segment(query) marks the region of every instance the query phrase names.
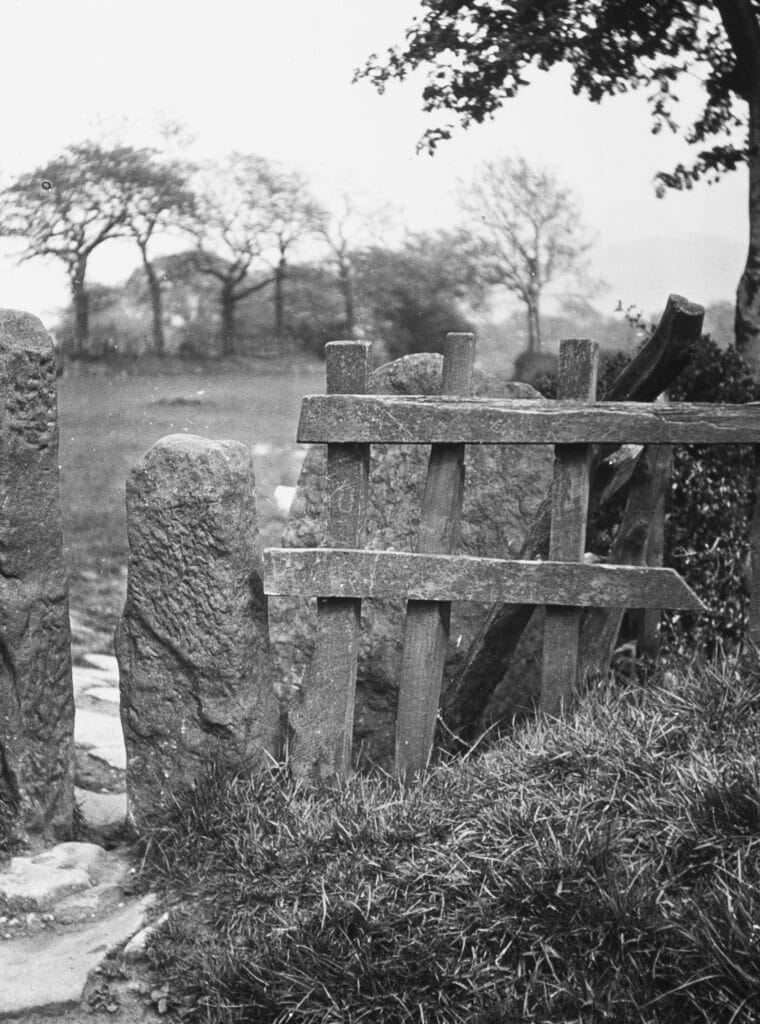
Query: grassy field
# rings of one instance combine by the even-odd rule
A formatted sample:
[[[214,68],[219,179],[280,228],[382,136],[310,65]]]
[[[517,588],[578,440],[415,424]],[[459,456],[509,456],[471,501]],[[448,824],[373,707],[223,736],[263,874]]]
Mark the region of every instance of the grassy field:
[[[144,882],[161,893],[161,906],[172,910],[150,950],[156,988],[184,1020],[221,1024],[577,1024],[752,1024],[760,1021],[760,675],[755,664],[673,669],[641,683],[608,680],[565,721],[528,723],[487,753],[433,767],[422,785],[405,789],[389,778],[354,778],[337,793],[319,795],[289,781],[286,773],[251,780],[211,773],[193,791],[174,794],[144,838]]]
[[[168,434],[187,432],[218,439],[237,439],[251,446],[254,454],[263,545],[277,544],[284,521],[272,499],[277,484],[294,485],[305,448],[295,445],[295,435],[301,399],[305,393],[324,392],[324,367],[321,363],[296,359],[286,361],[248,361],[233,365],[188,368],[174,363],[151,375],[137,376],[92,372],[70,373],[59,380],[59,407],[61,479],[65,545],[71,580],[71,603],[74,616],[89,627],[111,634],[123,600],[127,554],[125,511],[125,483],[131,467],[157,439]]]

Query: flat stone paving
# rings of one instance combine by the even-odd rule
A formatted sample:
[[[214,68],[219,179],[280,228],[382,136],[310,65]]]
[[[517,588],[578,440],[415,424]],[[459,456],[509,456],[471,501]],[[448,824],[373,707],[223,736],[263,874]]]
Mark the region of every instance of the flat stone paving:
[[[34,1022],[41,1013],[48,1019],[73,1022],[92,1017],[81,1004],[86,983],[111,949],[122,945],[146,926],[153,897],[129,897],[133,869],[125,847],[106,850],[96,842],[72,842],[13,858],[0,871],[0,1020]],[[76,745],[109,766],[109,772],[125,770],[126,762],[119,713],[118,671],[115,657],[88,653],[74,669]],[[126,817],[126,793],[76,789],[76,799],[92,837],[111,842],[122,832]],[[125,1019],[119,1011],[112,1019]]]

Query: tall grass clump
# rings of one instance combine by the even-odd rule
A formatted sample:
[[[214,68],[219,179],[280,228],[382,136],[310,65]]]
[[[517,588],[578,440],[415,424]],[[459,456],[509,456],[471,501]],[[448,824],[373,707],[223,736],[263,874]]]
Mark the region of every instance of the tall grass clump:
[[[760,1019],[760,673],[756,666],[727,665],[673,670],[644,686],[607,680],[565,720],[527,723],[482,756],[435,765],[421,784],[406,789],[389,778],[356,778],[330,794],[319,794],[277,772],[252,779],[211,772],[192,790],[175,794],[144,835],[144,881],[157,888],[173,913],[150,947],[151,968],[185,1018],[192,1021],[321,1024],[495,1024],[503,1022],[621,1022],[625,1024],[749,1024]]]

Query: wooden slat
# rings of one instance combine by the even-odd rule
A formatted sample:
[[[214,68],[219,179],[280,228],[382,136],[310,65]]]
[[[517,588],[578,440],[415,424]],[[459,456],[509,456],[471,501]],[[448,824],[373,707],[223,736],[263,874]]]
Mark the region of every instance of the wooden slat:
[[[305,549],[266,549],[263,555],[265,592],[270,595],[331,596],[343,598],[407,598],[425,601],[517,602],[533,605],[556,603],[577,606],[657,607],[704,611],[701,601],[674,570],[544,561],[504,560],[455,555],[430,555],[401,552],[346,549],[309,548]]]
[[[645,448],[632,475],[630,490],[620,526],[613,542],[610,557],[615,564],[646,565],[649,538],[656,509],[663,497],[663,489],[669,477],[672,451],[668,446],[652,446]],[[626,608],[602,608],[589,609],[583,618],[581,633],[581,672],[606,672],[609,667]],[[659,615],[660,608],[645,609]],[[635,603],[631,602],[628,607],[635,608]]]
[[[633,402],[594,402],[585,405],[577,402],[483,397],[460,399],[432,396],[307,396],[303,402],[297,440],[309,443],[333,442],[390,443],[576,444],[587,443],[612,444],[715,444],[760,443],[760,404],[720,405],[701,403],[666,403],[655,405]]]
[[[589,466],[590,450],[588,445],[565,445],[556,447],[551,497],[550,560],[572,563],[582,563],[585,547],[589,489]],[[556,715],[568,704],[575,689],[577,676],[580,621],[580,610],[556,603],[546,607],[543,648],[543,659],[540,709],[547,714]],[[596,344],[588,340],[568,340],[561,343],[558,400],[593,401],[596,396],[599,350]]]
[[[426,767],[433,744],[442,677],[449,636],[450,603],[409,600],[406,611],[396,732],[396,769],[400,777],[407,780],[419,775]],[[431,449],[416,546],[418,553],[451,553],[458,541],[464,490],[464,444],[433,445]],[[472,334],[449,334],[446,339],[441,394],[467,397],[471,391],[475,342]]]
[[[294,731],[291,746],[291,761],[295,774],[322,779],[347,775],[350,769],[361,603],[358,595],[334,596],[327,590],[318,591],[316,648],[302,702],[290,709],[290,721]],[[329,444],[327,450],[327,505],[325,544],[354,547],[363,543],[367,508],[369,465],[369,446],[364,444]],[[368,389],[371,366],[371,345],[367,342],[330,342],[326,347],[327,391],[333,395],[342,392],[360,394]]]

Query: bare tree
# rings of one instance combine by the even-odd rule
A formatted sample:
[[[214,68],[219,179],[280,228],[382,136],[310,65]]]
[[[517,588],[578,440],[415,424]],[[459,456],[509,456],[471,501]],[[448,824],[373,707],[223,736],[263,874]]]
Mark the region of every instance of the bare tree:
[[[460,206],[470,220],[466,227],[475,241],[482,273],[489,283],[503,286],[526,306],[528,352],[541,351],[540,305],[543,291],[548,284],[564,278],[582,279],[583,259],[591,244],[581,222],[579,207],[572,193],[549,170],[532,168],[523,157],[515,159],[507,158],[484,163],[473,182],[461,187]]]
[[[124,183],[134,169],[130,147],[105,148],[92,141],[68,146],[63,153],[43,166],[18,177],[0,193],[0,236],[22,238],[26,244],[19,257],[21,261],[42,257],[53,257],[63,262],[67,273],[74,311],[74,347],[77,355],[85,351],[89,333],[88,306],[85,284],[88,260],[95,249],[107,240],[126,233],[127,203]]]
[[[372,207],[369,203],[360,201],[346,191],[342,191],[330,205],[329,211],[319,226],[319,233],[329,249],[338,277],[338,284],[344,307],[344,331],[347,338],[352,337],[355,331],[356,313],[355,281],[358,261],[363,250],[370,246],[378,246],[388,242],[388,235],[399,231],[394,222],[396,212]]]
[[[299,172],[286,170],[270,163],[266,178],[269,194],[267,203],[270,211],[270,228],[276,260],[273,270],[274,294],[274,323],[275,337],[283,337],[285,310],[284,285],[288,271],[288,263],[293,251],[304,238],[318,233],[325,218],[325,212],[311,194],[306,180]]]
[[[271,285],[275,278],[266,256],[272,245],[274,217],[271,201],[271,169],[268,161],[256,155],[233,153],[224,162],[204,164],[197,177],[195,214],[186,226],[196,240],[195,264],[199,272],[218,280],[221,321],[221,355],[234,354],[236,344],[235,310],[238,304],[248,296]]]
[[[149,244],[156,233],[193,217],[195,212],[195,196],[188,183],[190,168],[177,161],[163,161],[156,150],[144,149],[135,152],[135,172],[125,184],[127,211],[125,222],[127,230],[134,238],[139,249],[148,285],[152,311],[153,351],[158,355],[163,355],[165,348],[163,321],[161,283],[149,255]]]

